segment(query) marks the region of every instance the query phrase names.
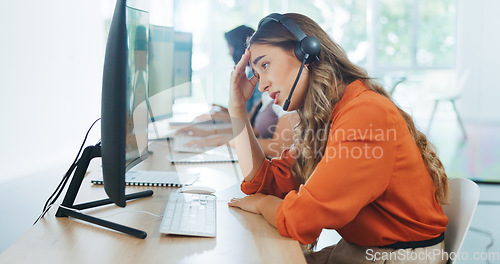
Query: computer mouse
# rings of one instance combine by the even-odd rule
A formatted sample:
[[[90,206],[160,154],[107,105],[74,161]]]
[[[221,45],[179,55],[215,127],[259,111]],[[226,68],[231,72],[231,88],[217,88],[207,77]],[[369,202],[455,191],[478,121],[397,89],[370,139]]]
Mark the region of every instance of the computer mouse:
[[[185,186],[178,189],[177,192],[183,193],[187,193],[206,194],[210,194],[215,193],[215,189],[211,188],[213,187],[203,186],[198,186],[188,185],[190,186]]]

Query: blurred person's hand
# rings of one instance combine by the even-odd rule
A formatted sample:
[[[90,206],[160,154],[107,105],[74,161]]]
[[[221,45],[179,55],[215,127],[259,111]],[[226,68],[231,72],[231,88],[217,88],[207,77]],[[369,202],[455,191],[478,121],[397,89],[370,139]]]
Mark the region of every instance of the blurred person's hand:
[[[223,133],[225,134],[219,134],[206,137],[202,139],[193,140],[187,143],[186,146],[187,147],[201,148],[204,147],[215,147],[223,145],[227,143],[233,138],[233,134],[227,133]]]
[[[224,112],[220,113],[215,113],[203,114],[194,118],[192,122],[195,123],[204,122],[208,122],[208,123],[212,122],[216,123],[225,122],[230,122],[230,117],[228,113],[227,112]]]
[[[175,135],[186,135],[198,137],[206,137],[211,135],[215,135],[217,131],[215,130],[205,130],[200,128],[195,125],[192,125],[178,129]]]

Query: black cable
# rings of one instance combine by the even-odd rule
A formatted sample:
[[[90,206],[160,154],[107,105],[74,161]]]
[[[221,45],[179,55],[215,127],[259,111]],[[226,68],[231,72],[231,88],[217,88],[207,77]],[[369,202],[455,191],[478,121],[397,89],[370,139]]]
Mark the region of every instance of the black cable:
[[[44,217],[44,216],[59,197],[67,183],[73,171],[76,167],[82,151],[84,147],[89,134],[94,125],[102,118],[97,118],[92,124],[88,130],[85,136],[81,146],[75,158],[75,159],[66,172],[63,176],[62,180],[51,195],[47,200],[40,215],[36,220],[33,225],[35,225],[40,219]]]
[[[54,192],[48,199],[45,204],[43,208],[43,211],[47,210],[47,209],[49,206],[49,204],[52,199],[60,189],[64,189],[60,187],[67,185],[66,184],[66,183],[69,178],[69,176],[72,172],[76,166],[76,165],[75,161],[70,167],[67,172],[63,175],[63,177],[61,181],[57,187]]]
[[[285,102],[283,106],[283,110],[286,111],[288,110],[291,98],[298,82],[304,67],[306,61],[308,57],[307,55],[306,55],[302,62],[302,63],[297,76],[292,87],[288,97]]]
[[[62,190],[66,184],[72,172],[75,168],[77,165],[77,163],[83,148],[84,147],[89,134],[94,125],[101,119],[99,117],[98,119],[94,121],[88,130],[85,136],[81,146],[72,164],[68,170],[64,175],[62,180],[59,185],[54,192],[49,198],[46,203],[44,207],[44,212],[47,208],[47,207],[53,204],[48,205],[51,198],[52,200],[53,196],[57,193],[56,197],[55,198],[53,202],[55,202],[59,196]],[[59,189],[58,193],[57,192]]]

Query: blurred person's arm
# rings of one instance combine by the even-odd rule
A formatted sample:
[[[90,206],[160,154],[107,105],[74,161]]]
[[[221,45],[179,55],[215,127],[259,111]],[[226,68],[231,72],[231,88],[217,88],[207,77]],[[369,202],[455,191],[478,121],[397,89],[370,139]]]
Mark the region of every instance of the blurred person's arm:
[[[181,128],[176,131],[175,135],[186,135],[198,137],[205,137],[218,134],[232,133],[232,128],[214,129],[205,129],[198,127],[201,125],[192,125],[185,127]]]
[[[208,136],[201,139],[196,139],[191,141],[186,144],[187,147],[215,147],[223,145],[229,142],[231,147],[231,141],[233,137],[232,131],[228,132],[230,133],[225,133]]]

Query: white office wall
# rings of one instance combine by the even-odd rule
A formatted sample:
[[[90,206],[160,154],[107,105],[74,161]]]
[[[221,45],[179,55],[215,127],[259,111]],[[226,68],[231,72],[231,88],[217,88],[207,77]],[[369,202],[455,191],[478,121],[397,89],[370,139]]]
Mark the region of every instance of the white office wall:
[[[494,123],[500,123],[500,83],[498,79],[500,72],[500,26],[500,16],[497,14],[500,9],[500,1],[496,0],[481,0],[477,1],[463,0],[458,0],[457,73],[462,74],[466,69],[470,69],[470,77],[464,88],[463,94],[459,103],[459,110],[462,116],[468,121],[472,121]]]
[[[1,123],[0,138],[0,182],[25,176],[36,177],[36,172],[57,167],[67,167],[75,156],[87,129],[93,121],[100,116],[100,97],[105,39],[103,8],[100,0],[87,0],[83,1],[71,0],[18,0],[18,1],[0,1],[0,119]],[[90,143],[95,143],[99,138],[100,131],[98,126],[91,136]],[[53,176],[59,178],[63,172]]]

